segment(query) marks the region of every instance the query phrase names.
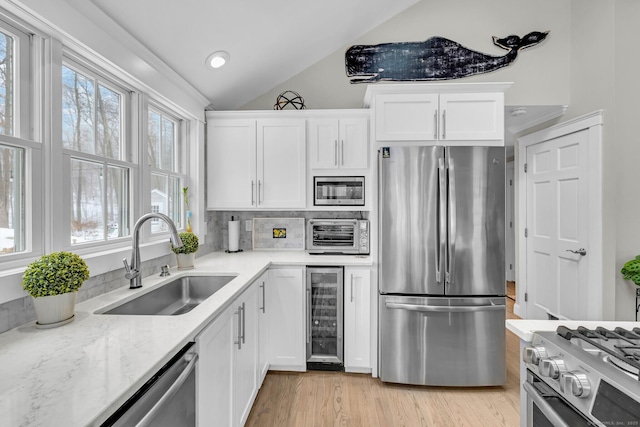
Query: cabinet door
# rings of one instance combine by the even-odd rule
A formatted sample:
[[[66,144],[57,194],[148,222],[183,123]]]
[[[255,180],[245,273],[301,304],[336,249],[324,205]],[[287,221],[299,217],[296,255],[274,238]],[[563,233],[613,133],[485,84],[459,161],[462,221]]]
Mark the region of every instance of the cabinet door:
[[[340,164],[340,168],[345,169],[366,169],[368,166],[368,118],[347,118],[345,119],[340,119],[339,124],[340,149],[339,153]]]
[[[259,335],[258,344],[258,369],[257,373],[258,377],[258,386],[259,388],[262,384],[269,368],[269,315],[271,312],[271,307],[267,307],[266,302],[266,296],[268,277],[268,272],[264,272],[256,282],[258,286],[258,331]]]
[[[339,168],[339,136],[338,121],[335,119],[309,119],[308,125],[309,161],[310,169],[335,169]]]
[[[256,120],[213,120],[207,124],[207,193],[208,209],[251,208],[256,206],[256,188],[257,184],[256,173]]]
[[[305,119],[264,119],[257,122],[257,147],[258,204],[258,208],[306,208],[306,176]]]
[[[199,360],[197,366],[197,425],[204,426],[232,426],[232,395],[229,391],[233,389],[234,326],[234,322],[237,318],[234,314],[234,310],[228,309],[196,338],[198,348]]]
[[[304,270],[300,267],[290,269],[270,269],[268,279],[266,293],[266,302],[269,313],[269,345],[270,353],[269,362],[271,370],[283,370],[306,371],[306,334]]]
[[[500,145],[504,145],[504,93],[474,93],[454,94],[440,94],[440,139],[447,141],[455,140],[468,141],[497,140],[502,141]]]
[[[375,125],[376,133],[375,138],[379,141],[397,141],[418,140],[429,141],[437,139],[438,103],[438,94],[381,94],[376,96],[375,107]]]
[[[353,372],[370,372],[371,368],[370,354],[371,350],[371,296],[370,269],[363,269],[345,268],[344,308],[345,352],[345,370]]]
[[[257,323],[257,289],[254,284],[239,300],[234,311],[238,313],[240,320],[238,324],[240,344],[235,346],[235,362],[233,372],[233,402],[235,426],[243,426],[249,414],[258,391],[257,374],[258,336]]]

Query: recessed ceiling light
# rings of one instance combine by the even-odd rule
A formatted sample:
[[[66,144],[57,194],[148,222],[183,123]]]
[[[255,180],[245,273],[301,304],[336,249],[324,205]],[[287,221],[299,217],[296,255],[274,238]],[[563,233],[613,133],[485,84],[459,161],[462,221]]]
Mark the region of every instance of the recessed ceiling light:
[[[215,68],[219,68],[226,64],[230,58],[229,54],[225,51],[217,51],[208,56],[206,63],[208,67]]]

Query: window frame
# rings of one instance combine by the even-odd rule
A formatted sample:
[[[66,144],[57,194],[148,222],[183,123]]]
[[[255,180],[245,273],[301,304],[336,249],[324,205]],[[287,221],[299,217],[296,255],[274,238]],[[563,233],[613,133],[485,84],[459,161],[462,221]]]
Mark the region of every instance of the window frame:
[[[59,101],[60,111],[60,127],[58,148],[61,154],[61,175],[65,184],[71,184],[71,159],[102,164],[104,172],[110,165],[129,169],[128,217],[129,235],[106,240],[100,240],[71,244],[71,187],[63,187],[61,197],[63,201],[61,223],[61,229],[66,238],[58,243],[58,250],[67,250],[83,255],[90,255],[96,251],[116,249],[130,245],[133,226],[136,196],[135,185],[138,166],[132,159],[137,146],[137,141],[133,136],[131,130],[131,121],[135,118],[132,99],[136,94],[134,90],[108,74],[85,61],[80,62],[77,56],[68,54],[64,51],[58,72],[62,75],[62,67],[66,67],[89,78],[93,79],[95,85],[94,90],[97,94],[99,84],[121,95],[122,104],[120,111],[120,155],[119,159],[79,151],[62,147],[62,78],[59,79],[60,91],[60,97],[53,104]],[[103,231],[108,228],[106,221],[106,214],[103,210]],[[94,130],[94,139],[97,135],[97,121]],[[93,109],[94,120],[97,116],[97,109]],[[107,195],[103,194],[103,203]]]
[[[35,114],[43,105],[43,94],[36,90],[43,67],[38,60],[38,52],[42,52],[42,38],[33,31],[29,30],[19,22],[6,14],[0,14],[0,31],[13,37],[18,44],[14,49],[14,74],[13,91],[14,103],[12,135],[0,134],[0,144],[10,147],[24,150],[24,194],[23,201],[25,214],[23,219],[24,237],[24,251],[0,255],[0,268],[5,269],[19,268],[43,254],[44,242],[43,188],[42,184],[44,161],[44,148],[41,136],[41,125]]]
[[[151,194],[152,189],[151,180],[151,174],[155,174],[178,178],[181,184],[179,188],[189,187],[189,183],[193,178],[187,173],[190,157],[188,131],[190,123],[187,119],[154,99],[145,96],[143,107],[143,137],[140,146],[141,158],[145,160],[141,163],[143,185],[143,207],[147,207],[145,212],[151,212],[152,207]],[[148,124],[151,111],[160,114],[161,118],[166,116],[176,124],[175,134],[179,151],[176,155],[175,165],[178,171],[169,171],[152,166],[148,154]],[[150,225],[145,225],[143,232],[144,240],[149,242],[158,241],[165,241],[169,235],[169,230],[152,233]],[[182,194],[180,190],[180,225],[176,224],[178,231],[186,231],[186,209],[182,200]]]

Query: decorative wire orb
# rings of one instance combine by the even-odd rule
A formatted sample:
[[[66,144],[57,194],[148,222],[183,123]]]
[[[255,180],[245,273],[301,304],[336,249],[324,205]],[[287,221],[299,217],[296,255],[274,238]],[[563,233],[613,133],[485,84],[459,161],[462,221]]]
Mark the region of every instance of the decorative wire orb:
[[[304,102],[304,100],[297,92],[288,90],[280,94],[277,98],[273,108],[275,110],[283,110],[288,107],[298,110],[306,109]]]

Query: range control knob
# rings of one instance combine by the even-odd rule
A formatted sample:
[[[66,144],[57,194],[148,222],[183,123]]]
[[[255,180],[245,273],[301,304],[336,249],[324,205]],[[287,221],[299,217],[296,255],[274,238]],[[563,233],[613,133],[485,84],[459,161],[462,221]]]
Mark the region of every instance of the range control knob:
[[[572,371],[561,374],[560,379],[560,387],[562,392],[571,394],[574,396],[582,398],[589,396],[591,389],[590,383],[586,374],[576,371]]]
[[[542,346],[537,345],[535,346],[528,346],[524,348],[523,353],[523,362],[538,365],[541,359],[547,358],[548,356],[546,349]]]
[[[567,371],[566,366],[564,360],[558,357],[549,357],[541,360],[539,365],[540,375],[554,379],[558,379],[561,375]]]

